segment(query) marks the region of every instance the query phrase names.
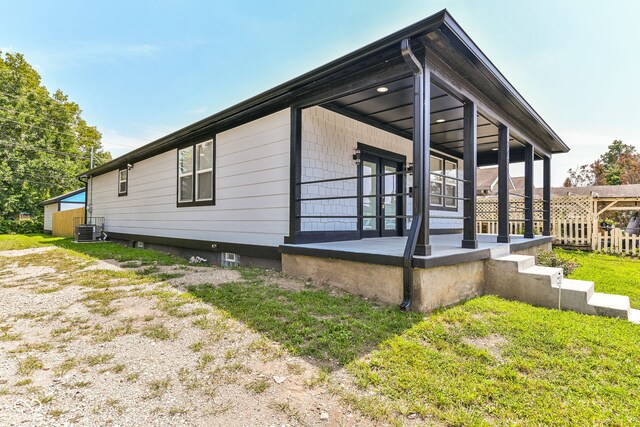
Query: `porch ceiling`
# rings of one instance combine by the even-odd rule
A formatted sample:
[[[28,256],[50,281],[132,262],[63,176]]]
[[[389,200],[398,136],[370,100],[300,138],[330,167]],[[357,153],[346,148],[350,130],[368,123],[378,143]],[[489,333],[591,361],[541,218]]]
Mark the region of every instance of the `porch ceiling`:
[[[323,105],[333,111],[378,127],[408,139],[412,139],[413,127],[413,96],[412,77],[404,77],[381,85],[389,90],[382,93],[374,87],[341,97]],[[458,158],[463,157],[463,104],[436,85],[431,83],[431,147]],[[498,146],[498,127],[479,113],[478,118],[478,155],[480,159],[484,157],[491,158]],[[512,137],[510,137],[510,147],[516,161],[519,152],[523,150],[523,144]]]

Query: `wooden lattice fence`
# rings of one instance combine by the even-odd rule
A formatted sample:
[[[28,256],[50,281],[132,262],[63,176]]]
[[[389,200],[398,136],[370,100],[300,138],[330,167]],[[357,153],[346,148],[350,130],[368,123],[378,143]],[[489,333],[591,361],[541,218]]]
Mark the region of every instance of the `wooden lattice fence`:
[[[551,200],[551,233],[556,238],[555,243],[560,245],[582,247],[591,247],[594,230],[594,202],[591,196],[553,196]],[[477,232],[483,234],[497,234],[498,228],[497,197],[484,197],[477,200],[477,214],[476,222]],[[510,197],[510,220],[509,224],[510,234],[522,234],[524,227],[524,197]],[[543,201],[537,198],[534,202],[534,232],[537,234],[541,233],[543,222]]]

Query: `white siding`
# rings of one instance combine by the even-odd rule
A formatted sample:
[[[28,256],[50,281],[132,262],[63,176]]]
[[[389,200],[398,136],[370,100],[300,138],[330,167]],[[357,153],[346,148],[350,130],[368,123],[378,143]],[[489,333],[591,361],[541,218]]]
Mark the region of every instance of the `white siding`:
[[[56,202],[57,203],[52,203],[44,206],[44,225],[43,229],[46,231],[52,231],[53,215],[53,213],[58,211],[58,203]]]
[[[61,203],[60,204],[60,211],[64,211],[73,209],[82,208],[84,207],[84,203],[67,203],[63,202]]]
[[[216,138],[216,155],[215,206],[187,207],[176,208],[177,188],[177,150],[172,150],[136,163],[129,173],[128,196],[117,196],[117,170],[94,178],[92,200],[93,216],[104,217],[106,232],[112,232],[213,241],[275,246],[283,243],[284,236],[288,234],[289,186],[290,111],[287,109],[219,134]]]
[[[302,181],[309,181],[357,175],[357,167],[353,158],[353,154],[359,142],[371,146],[406,156],[407,162],[412,163],[412,145],[411,141],[320,107],[312,107],[303,111],[302,152]],[[356,199],[346,200],[314,201],[302,203],[302,215],[357,215]],[[302,197],[307,198],[327,196],[337,196],[356,195],[356,180],[306,185],[302,187]],[[357,226],[356,219],[327,219],[302,219],[302,231],[355,230]],[[462,221],[455,219],[434,219],[430,219],[430,229],[454,228],[462,228]],[[462,203],[458,202],[458,211],[431,211],[432,215],[457,217],[462,216]],[[407,198],[406,212],[411,213],[411,199]],[[462,161],[458,161],[458,176],[462,177]],[[462,195],[462,185],[458,184],[458,194]],[[407,189],[410,185],[410,176],[406,181]]]

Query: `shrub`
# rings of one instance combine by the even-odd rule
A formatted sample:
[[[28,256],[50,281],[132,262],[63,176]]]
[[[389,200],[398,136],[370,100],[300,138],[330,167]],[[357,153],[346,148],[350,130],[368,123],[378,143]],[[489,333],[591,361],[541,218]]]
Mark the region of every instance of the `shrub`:
[[[12,220],[0,220],[0,234],[27,234],[42,233],[43,229],[43,220],[38,218],[34,219]]]
[[[551,267],[562,268],[564,276],[566,277],[578,267],[578,263],[574,260],[567,258],[561,256],[553,252],[542,252],[537,255],[536,263],[539,265]]]

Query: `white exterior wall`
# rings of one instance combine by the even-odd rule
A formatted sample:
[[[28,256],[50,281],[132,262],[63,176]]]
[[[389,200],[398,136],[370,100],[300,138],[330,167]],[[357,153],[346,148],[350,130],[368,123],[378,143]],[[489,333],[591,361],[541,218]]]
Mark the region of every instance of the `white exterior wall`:
[[[46,231],[52,231],[53,217],[53,213],[58,211],[58,203],[56,202],[57,203],[52,203],[44,206],[44,224],[43,229]]]
[[[80,208],[84,207],[84,203],[66,203],[62,202],[64,203],[60,203],[60,211],[64,211],[74,209]]]
[[[222,242],[275,246],[283,243],[284,236],[288,234],[289,186],[290,110],[286,109],[219,134],[216,138],[215,206],[186,207],[176,208],[177,188],[177,150],[172,150],[136,163],[129,173],[128,196],[117,197],[117,170],[93,178],[93,195],[88,195],[93,207],[92,216],[105,217],[105,231],[112,232]]]
[[[352,157],[358,142],[405,156],[408,163],[412,163],[412,141],[357,121],[320,107],[314,107],[303,110],[302,127],[302,182],[352,176],[357,176],[357,166]],[[302,203],[302,215],[357,215],[357,199],[346,200],[312,201]],[[306,185],[302,186],[302,198],[329,196],[357,195],[356,180]],[[302,219],[302,231],[356,230],[357,224],[356,219]],[[430,229],[462,228],[462,220],[454,219],[430,219]],[[462,203],[458,202],[458,211],[445,211],[431,210],[432,215],[457,217],[462,216]],[[411,213],[411,199],[407,198],[406,212]],[[462,176],[462,161],[458,161],[458,177]],[[458,194],[462,196],[462,183],[458,184]],[[411,185],[410,176],[405,181],[407,188]]]

